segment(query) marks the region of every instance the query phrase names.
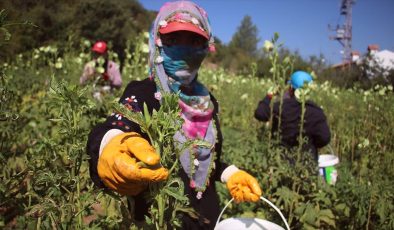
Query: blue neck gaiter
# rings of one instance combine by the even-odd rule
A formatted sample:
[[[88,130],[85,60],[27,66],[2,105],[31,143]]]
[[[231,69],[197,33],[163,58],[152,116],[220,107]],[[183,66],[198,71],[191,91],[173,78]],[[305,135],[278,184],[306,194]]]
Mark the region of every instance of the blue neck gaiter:
[[[206,56],[208,51],[206,47],[199,47],[197,48],[189,46],[179,45],[174,46],[163,46],[160,52],[163,59],[163,67],[168,76],[181,84],[187,86],[191,84],[196,77],[199,68],[202,62]]]

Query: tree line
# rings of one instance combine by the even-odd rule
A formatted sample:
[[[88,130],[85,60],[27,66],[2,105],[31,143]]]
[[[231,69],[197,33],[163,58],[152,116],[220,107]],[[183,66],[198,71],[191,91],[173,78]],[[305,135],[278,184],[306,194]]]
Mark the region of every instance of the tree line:
[[[72,0],[63,1],[51,0],[4,0],[0,2],[0,9],[6,10],[8,20],[21,22],[28,21],[37,26],[20,25],[12,27],[12,37],[7,44],[1,47],[0,59],[7,59],[18,53],[49,44],[61,44],[67,41],[79,43],[81,38],[85,38],[92,41],[101,40],[110,41],[113,46],[113,50],[121,56],[123,55],[127,40],[136,36],[141,32],[146,30],[155,16],[153,12],[145,10],[139,2],[135,0],[113,0],[109,1],[95,0],[86,0],[82,1]]]
[[[136,0],[114,0],[110,1],[98,0],[86,0],[82,1],[72,0],[63,1],[49,0],[1,0],[0,5],[0,10],[4,8],[7,19],[12,22],[29,22],[36,26],[31,26],[23,23],[12,28],[12,38],[8,40],[7,44],[0,47],[0,60],[10,60],[15,55],[44,45],[55,44],[61,47],[67,42],[76,45],[83,39],[87,39],[93,42],[99,40],[109,41],[122,62],[124,58],[127,41],[134,38],[140,33],[148,30],[157,12],[147,10]],[[245,15],[229,43],[225,44],[216,36],[215,41],[217,51],[209,56],[206,61],[213,67],[219,66],[229,71],[239,74],[250,74],[263,78],[269,76],[270,66],[265,51],[258,45],[261,40],[258,35],[259,31],[249,15]],[[279,50],[279,55],[284,58],[290,55],[294,58],[294,69],[309,71],[314,71],[321,79],[330,81],[339,86],[351,87],[358,85],[368,88],[376,84],[394,84],[393,74],[386,78],[373,79],[365,78],[361,67],[333,70],[323,62],[325,56],[311,56],[305,61],[297,51],[291,51],[284,46]],[[7,35],[0,32],[0,36]]]

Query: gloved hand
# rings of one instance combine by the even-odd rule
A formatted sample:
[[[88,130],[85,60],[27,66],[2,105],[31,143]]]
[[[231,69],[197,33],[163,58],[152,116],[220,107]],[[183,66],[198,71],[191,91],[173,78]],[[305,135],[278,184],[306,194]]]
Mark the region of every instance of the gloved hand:
[[[133,132],[129,132],[127,133],[119,134],[112,138],[105,146],[99,158],[98,165],[97,167],[99,176],[105,185],[123,195],[136,195],[143,191],[147,186],[149,182],[159,182],[167,179],[168,175],[168,171],[160,165],[160,157],[149,143],[137,133]],[[142,167],[138,161],[145,163],[149,167]]]
[[[267,96],[271,99],[275,96],[279,94],[280,92],[280,87],[276,85],[275,86],[271,86],[268,90],[267,92]]]
[[[246,172],[237,168],[233,164],[225,170],[222,175],[222,181],[226,183],[228,189],[231,195],[237,203],[247,201],[257,202],[259,199],[262,193],[261,189],[256,179],[252,176]]]

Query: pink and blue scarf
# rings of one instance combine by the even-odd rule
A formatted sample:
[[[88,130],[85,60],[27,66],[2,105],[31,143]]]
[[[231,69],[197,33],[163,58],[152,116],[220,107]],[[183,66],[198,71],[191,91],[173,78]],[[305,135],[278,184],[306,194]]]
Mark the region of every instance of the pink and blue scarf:
[[[149,44],[150,51],[149,66],[150,77],[156,80],[158,87],[157,95],[162,91],[176,93],[180,95],[179,105],[181,109],[181,115],[184,121],[182,129],[178,131],[174,137],[177,142],[182,144],[190,140],[198,139],[209,143],[210,147],[197,146],[186,150],[180,155],[180,161],[183,169],[190,179],[190,185],[197,193],[197,198],[201,198],[202,194],[209,182],[210,174],[214,166],[214,148],[216,141],[216,130],[213,118],[213,107],[209,93],[205,86],[197,80],[197,73],[201,63],[209,50],[214,50],[213,45],[213,38],[207,14],[204,10],[192,2],[186,1],[167,2],[159,11],[151,30]],[[165,26],[170,22],[175,20],[186,23],[192,23],[196,24],[209,35],[210,38],[206,47],[195,48],[180,46],[163,46],[158,32],[161,26]],[[182,93],[181,86],[186,86],[190,91],[188,94]]]

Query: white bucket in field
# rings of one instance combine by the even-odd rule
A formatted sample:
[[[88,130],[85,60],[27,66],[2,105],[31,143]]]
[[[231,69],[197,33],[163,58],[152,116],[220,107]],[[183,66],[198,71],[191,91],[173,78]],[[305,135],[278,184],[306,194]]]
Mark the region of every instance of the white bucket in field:
[[[319,168],[319,172],[320,174],[325,180],[328,184],[334,184],[336,183],[338,174],[336,169],[335,166],[336,165],[339,163],[339,159],[337,156],[330,154],[323,154],[325,155],[320,155],[318,160]]]
[[[253,230],[284,230],[282,227],[276,224],[262,219],[256,218],[229,218],[220,222],[215,228],[215,230],[240,230],[244,229]]]
[[[234,217],[230,218],[220,221],[222,215],[224,211],[227,207],[233,200],[232,198],[226,205],[223,209],[218,218],[215,228],[215,230],[285,230],[282,227],[272,222],[265,220],[257,218],[244,218],[238,217],[234,218]],[[278,212],[286,226],[287,230],[291,230],[290,229],[283,215],[277,207],[269,201],[263,197],[261,195],[260,199],[266,202]]]

